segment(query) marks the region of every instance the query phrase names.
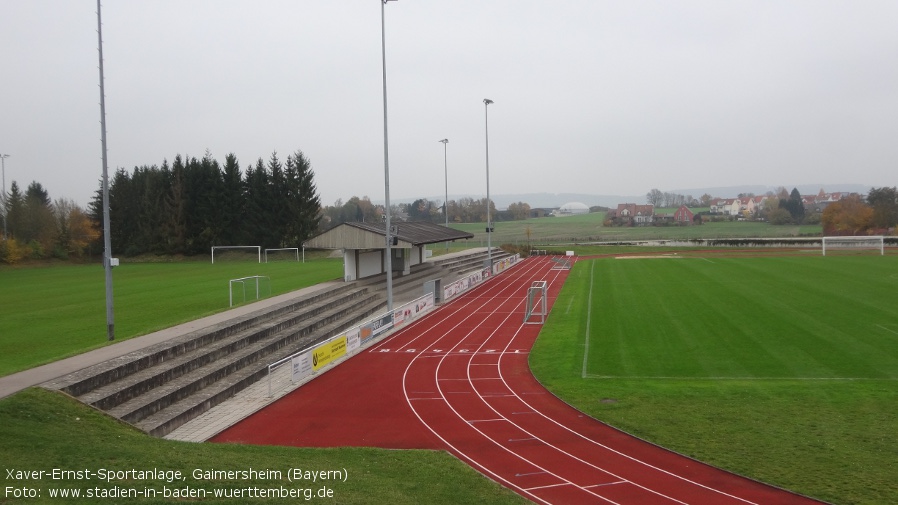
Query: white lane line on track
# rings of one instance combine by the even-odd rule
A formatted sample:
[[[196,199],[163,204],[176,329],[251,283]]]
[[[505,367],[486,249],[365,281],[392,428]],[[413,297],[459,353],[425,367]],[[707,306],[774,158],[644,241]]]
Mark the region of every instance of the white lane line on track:
[[[530,404],[519,395],[503,379],[503,383],[514,393],[517,398],[527,406],[534,409],[534,413],[538,414],[547,420],[567,431],[589,442],[647,467],[702,488],[734,499],[752,505],[759,505],[754,502],[725,492],[700,483],[674,473],[663,469],[629,455],[625,454],[606,445],[592,439],[563,424],[541,412]],[[582,461],[588,465],[631,483],[636,486],[669,499],[682,503],[680,501],[662,494],[658,492],[631,481],[627,481],[624,477],[615,474],[606,469],[599,467],[567,453],[561,449],[555,448],[560,452],[566,454],[575,459]],[[531,433],[519,426],[514,426],[519,429],[530,435]],[[501,376],[503,371],[501,360],[500,360],[499,372]],[[551,447],[556,448],[548,443],[545,444]],[[493,409],[498,415],[502,414]],[[518,335],[516,333],[512,340]],[[513,425],[513,421],[509,420]]]
[[[539,440],[548,447],[573,459],[605,473],[613,476],[619,479],[626,480],[625,478],[606,469],[584,460],[557,447],[541,439]],[[666,495],[660,492],[646,487],[635,482],[629,481],[635,486],[651,493],[685,505],[685,503],[672,497]],[[519,458],[535,466],[539,467],[539,466],[520,455],[506,448],[490,437],[481,432],[483,436],[498,446],[513,454]],[[577,486],[566,479],[553,473],[552,475],[577,487],[584,491],[604,500],[610,501],[609,499],[595,493],[581,486]],[[519,426],[509,419],[507,419],[512,425],[527,434],[539,439],[539,437]],[[524,326],[519,326],[517,330],[506,345],[506,349],[508,348],[518,335],[518,334]],[[562,426],[560,423],[539,412],[533,412],[538,414],[558,425]],[[498,412],[492,405],[485,401],[484,402],[487,406],[497,414],[504,417],[502,413]],[[512,388],[505,382],[503,377],[503,382],[508,390],[514,392]],[[498,330],[494,330],[487,339],[487,341],[495,335]],[[463,418],[451,405],[449,406],[462,420]],[[437,369],[437,374],[439,373],[439,369],[444,361],[441,359]],[[501,362],[500,360],[499,372],[502,376],[502,369]],[[470,378],[470,362],[469,360],[468,373]],[[748,501],[737,497],[733,497],[746,502]],[[564,427],[566,430],[573,432],[570,428]],[[713,490],[725,495],[727,494],[717,490]],[[652,466],[640,461],[639,462],[651,467]],[[533,406],[525,403],[528,407],[533,408]],[[630,457],[631,460],[638,461],[634,458]],[[481,346],[487,345],[485,341]],[[473,381],[472,386],[476,391]],[[519,305],[523,303],[523,301],[519,301]],[[519,400],[524,401],[522,398],[518,397]],[[583,438],[587,438],[581,435],[577,434]],[[482,396],[480,400],[484,400]],[[557,280],[557,273],[555,280]],[[669,474],[671,472],[664,472]]]
[[[407,403],[421,423],[448,447],[463,459],[468,461],[471,466],[478,469],[483,473],[511,489],[516,489],[522,494],[537,502],[547,504],[551,503],[544,499],[511,482],[494,471],[477,461],[460,450],[439,433],[424,420],[408,399],[408,395],[406,391],[406,385],[408,378],[408,373],[411,367],[420,356],[419,354],[408,364],[403,374],[403,390],[406,395]],[[475,291],[484,290],[488,291],[492,287],[489,282],[475,288]],[[448,304],[450,306],[462,300],[467,300],[463,295],[461,298],[454,300]],[[456,312],[449,312],[441,321],[445,321]],[[450,334],[447,332],[436,340],[441,340]],[[472,300],[461,306],[463,307],[473,303],[473,296]],[[534,268],[539,263],[535,262]]]
[[[567,431],[591,443],[653,469],[702,488],[749,504],[756,505],[755,503],[745,499],[705,485],[655,466],[611,448],[592,439],[568,427],[540,412],[518,395],[508,384],[503,378],[504,385],[511,391],[527,406],[535,410],[534,412]],[[618,477],[626,481],[623,477],[614,474],[605,469],[592,464],[553,446],[546,442],[542,442],[549,446],[573,458],[581,461],[592,467]],[[631,481],[628,481],[639,487],[651,492],[679,502],[679,500],[669,497]],[[521,328],[520,326],[508,343],[509,347],[516,337]],[[527,434],[531,434],[519,426],[509,419],[510,423]],[[486,402],[483,402],[499,415],[503,415]],[[502,363],[500,357],[499,370],[500,375],[502,375]],[[595,263],[591,266],[594,268]]]
[[[529,464],[546,472],[556,478],[572,486],[574,486],[591,495],[599,499],[606,501],[610,503],[617,503],[607,498],[602,496],[580,486],[578,486],[569,480],[553,472],[551,472],[525,457],[517,453],[506,447],[493,438],[489,436],[485,433],[473,426],[471,427],[487,440],[491,441],[499,448],[505,451],[523,461]],[[452,405],[447,402],[447,406],[461,419],[464,420],[464,418]],[[490,333],[486,340],[488,341],[491,338],[499,331],[500,325]],[[439,375],[440,369],[445,360],[440,360],[437,366],[436,372],[437,378]],[[515,298],[517,307],[523,305],[523,299],[519,297]],[[511,314],[517,313],[520,311],[513,311],[508,313],[509,315],[504,318],[502,322],[504,323],[510,318]],[[503,416],[485,401],[483,402],[500,416]],[[505,349],[509,348],[511,341],[505,345]],[[524,491],[520,486],[512,486],[515,488]],[[554,447],[544,441],[542,442],[549,447]],[[471,456],[464,455],[467,459],[472,460]],[[467,370],[470,378],[470,368],[468,365]],[[649,491],[662,496],[661,494],[651,490],[647,490]],[[670,498],[670,499],[679,503],[684,503],[677,500]],[[611,473],[604,470],[599,469],[600,471],[604,471],[606,473]],[[597,469],[599,468],[594,465],[590,465]],[[429,430],[434,431],[434,430],[428,426]],[[558,275],[557,273],[555,278],[557,281]],[[485,345],[485,341],[481,346],[481,348]],[[463,342],[458,342],[460,343],[456,345],[461,345]],[[437,382],[439,388],[439,379]],[[511,422],[510,420],[505,419],[506,421]],[[614,477],[621,478],[620,476],[616,476]],[[513,286],[509,285],[509,289]],[[567,456],[573,457],[571,454]],[[589,465],[590,463],[584,462],[585,463]],[[479,467],[483,465],[478,464]],[[512,340],[515,338],[513,336]],[[470,366],[470,361],[468,363]],[[513,425],[515,423],[510,423]],[[411,366],[411,363],[408,365]],[[528,433],[526,434],[533,435]],[[558,450],[557,448],[554,449]],[[473,382],[472,385],[473,388]]]

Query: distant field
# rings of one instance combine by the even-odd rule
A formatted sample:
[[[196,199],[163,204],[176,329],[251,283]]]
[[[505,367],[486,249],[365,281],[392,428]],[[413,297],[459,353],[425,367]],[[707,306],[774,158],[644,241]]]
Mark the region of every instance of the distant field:
[[[57,265],[48,267],[4,268],[0,272],[3,282],[0,291],[0,376],[108,344],[106,330],[104,270],[99,265]],[[113,270],[113,281],[116,339],[123,340],[228,309],[228,283],[230,279],[254,275],[269,276],[272,296],[342,277],[341,259],[318,259],[306,263],[291,262],[259,263],[253,261],[231,262],[186,261],[169,263],[131,263],[127,261]]]
[[[578,262],[559,296],[530,359],[536,376],[557,394],[590,415],[663,446],[725,468],[834,503],[898,503],[898,482],[894,479],[898,456],[898,350],[898,256],[788,257],[729,258],[710,254],[706,256],[675,259],[604,259]]]
[[[731,222],[709,223],[697,226],[629,227],[608,227],[602,226],[605,216],[605,212],[563,217],[552,217],[495,223],[491,239],[494,245],[505,243],[522,244],[538,244],[604,242],[628,240],[677,239],[706,238],[736,238],[781,237],[820,235],[822,231],[821,225],[776,226],[761,222]],[[476,236],[467,242],[473,246],[485,245],[487,240],[484,223],[452,224],[453,228],[471,233]]]

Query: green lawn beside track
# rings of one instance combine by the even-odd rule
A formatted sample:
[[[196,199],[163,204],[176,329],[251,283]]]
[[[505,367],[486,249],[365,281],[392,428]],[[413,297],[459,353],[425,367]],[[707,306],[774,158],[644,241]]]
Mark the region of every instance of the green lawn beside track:
[[[898,503],[898,442],[892,434],[898,432],[898,271],[898,256],[724,258],[711,256],[676,259],[602,259],[577,263],[559,296],[530,358],[535,375],[551,390],[591,416],[663,446],[724,468],[836,504]]]
[[[1,268],[2,288],[0,292],[0,375],[4,375],[106,345],[105,280],[103,268],[98,265],[65,265],[40,267]],[[269,276],[271,295],[277,295],[342,277],[341,259],[317,259],[309,262],[284,262],[261,263],[250,261],[228,262],[187,261],[158,263],[133,263],[125,261],[113,270],[114,311],[116,340],[120,341],[229,309],[229,280],[254,275]],[[254,284],[251,293],[255,297]]]
[[[58,504],[130,503],[147,504],[194,503],[214,505],[308,503],[303,493],[296,498],[260,497],[263,490],[312,489],[316,495],[310,502],[353,504],[452,504],[467,503],[520,504],[528,501],[488,479],[443,451],[401,451],[364,448],[309,449],[288,447],[185,443],[156,439],[59,393],[32,388],[0,401],[0,503]],[[96,475],[102,470],[121,472],[153,469],[168,472],[180,471],[185,479],[172,481],[140,475],[122,480],[99,480]],[[34,480],[11,479],[6,472],[51,470],[92,471],[93,478],[67,478],[55,480],[48,475]],[[276,478],[241,478],[240,474],[217,480],[199,480],[192,477],[196,469],[229,471],[274,470],[282,474],[265,473]],[[345,480],[289,480],[290,469],[309,471],[345,471]],[[155,498],[86,498],[88,492],[96,494],[135,491],[146,493],[148,488],[157,493]],[[190,499],[164,498],[165,486],[168,490],[192,488],[198,497]],[[78,499],[50,498],[50,488],[77,490],[82,494]],[[15,498],[8,488],[15,490],[27,487],[41,494],[36,498]],[[242,498],[213,498],[216,489],[244,493]],[[316,497],[321,488],[329,488],[333,493],[330,499]]]

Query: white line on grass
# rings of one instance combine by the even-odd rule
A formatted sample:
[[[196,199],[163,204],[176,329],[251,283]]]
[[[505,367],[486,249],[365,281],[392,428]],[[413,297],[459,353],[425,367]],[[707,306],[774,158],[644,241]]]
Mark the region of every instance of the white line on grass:
[[[876,324],[874,325],[884,330],[894,334],[898,335],[898,331],[893,330],[884,326],[879,324]]]
[[[674,376],[613,376],[605,375],[589,374],[582,377],[588,379],[601,379],[605,380],[609,379],[624,380],[691,380],[700,381],[704,380],[723,381],[731,380],[736,381],[787,381],[791,380],[802,381],[898,381],[898,377],[879,378],[867,377],[733,377],[729,376],[715,377],[696,377]]]
[[[594,276],[593,274],[596,261],[594,259],[591,264],[590,277],[590,285],[587,306],[587,317],[584,344],[584,355],[582,367],[582,378],[587,378],[587,366],[589,350],[590,325],[591,319],[592,296],[593,288]]]

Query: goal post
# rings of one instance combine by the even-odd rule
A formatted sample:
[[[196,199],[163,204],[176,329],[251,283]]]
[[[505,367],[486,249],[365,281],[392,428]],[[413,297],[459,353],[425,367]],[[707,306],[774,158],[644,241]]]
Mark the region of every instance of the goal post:
[[[213,265],[215,261],[215,254],[216,250],[239,249],[255,249],[257,253],[258,263],[261,263],[261,246],[212,246],[211,250],[212,262]]]
[[[832,252],[837,250],[842,251],[874,250],[879,252],[883,256],[885,251],[884,244],[884,236],[879,235],[877,236],[824,236],[822,239],[822,255],[826,256],[828,251]]]
[[[249,292],[251,296],[255,291],[254,299],[257,300],[271,295],[271,286],[269,276],[256,275],[229,280],[229,307],[232,307],[236,304],[241,304],[247,302],[247,285],[249,285]],[[236,292],[240,296],[235,296]],[[235,291],[235,287],[239,288]]]
[[[269,253],[274,253],[271,259],[276,260],[283,257],[290,258],[292,257],[297,263],[300,259],[299,254],[299,248],[294,247],[292,248],[269,248],[265,249],[263,255],[265,264],[269,262]],[[290,251],[294,252],[291,255]]]
[[[524,320],[524,324],[544,324],[548,312],[547,299],[547,282],[543,280],[541,281],[533,281],[528,289],[527,296],[527,302]]]

